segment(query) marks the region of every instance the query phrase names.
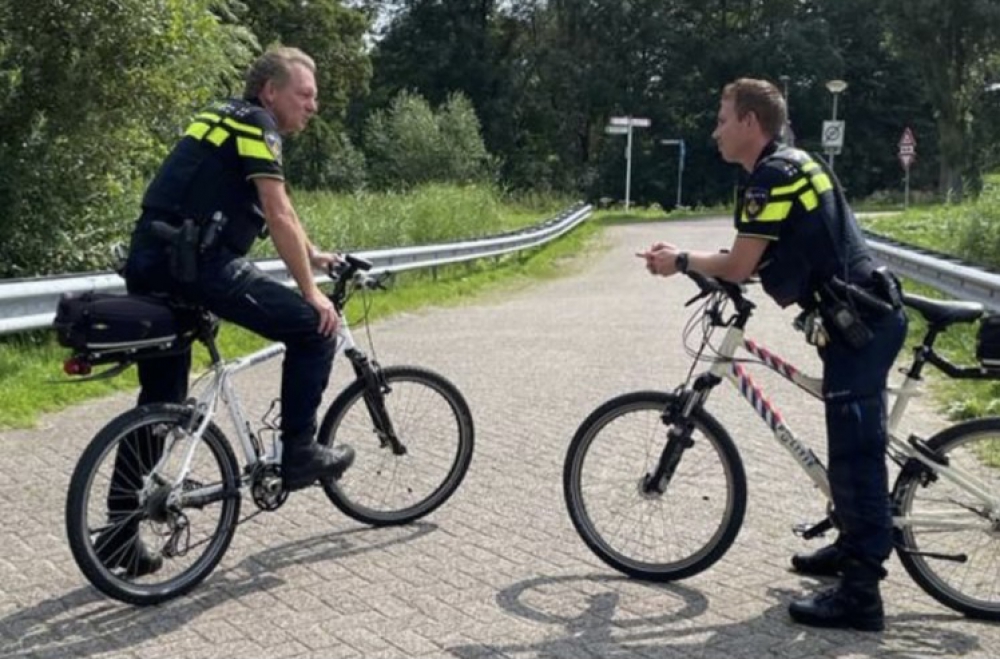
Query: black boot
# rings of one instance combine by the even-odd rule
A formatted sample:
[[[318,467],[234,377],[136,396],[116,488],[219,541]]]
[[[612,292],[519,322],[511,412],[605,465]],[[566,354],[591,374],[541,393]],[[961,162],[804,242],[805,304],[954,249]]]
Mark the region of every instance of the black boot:
[[[339,478],[353,462],[355,453],[351,447],[343,444],[330,448],[323,447],[314,441],[303,442],[291,441],[283,444],[282,463],[282,476],[285,490],[290,491],[301,489],[310,486],[319,479]]]
[[[810,576],[837,576],[841,574],[841,566],[843,559],[842,552],[837,544],[832,544],[809,554],[800,553],[793,556],[791,560],[794,572]]]
[[[796,622],[814,627],[855,629],[863,631],[884,631],[884,613],[878,582],[886,574],[882,568],[845,557],[843,561],[843,576],[839,585],[809,597],[794,601],[789,605],[789,613]]]
[[[163,557],[150,551],[139,535],[138,523],[127,521],[120,521],[111,520],[108,527],[98,535],[93,543],[98,557],[104,566],[110,569],[123,569],[124,575],[133,578],[145,576],[157,572],[163,565]]]

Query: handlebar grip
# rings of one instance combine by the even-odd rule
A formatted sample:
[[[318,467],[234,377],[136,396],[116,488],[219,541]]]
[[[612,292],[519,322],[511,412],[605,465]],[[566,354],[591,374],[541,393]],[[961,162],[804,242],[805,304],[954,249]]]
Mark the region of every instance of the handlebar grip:
[[[343,257],[345,262],[351,265],[355,270],[368,271],[373,267],[373,263],[369,260],[352,254],[344,254]]]

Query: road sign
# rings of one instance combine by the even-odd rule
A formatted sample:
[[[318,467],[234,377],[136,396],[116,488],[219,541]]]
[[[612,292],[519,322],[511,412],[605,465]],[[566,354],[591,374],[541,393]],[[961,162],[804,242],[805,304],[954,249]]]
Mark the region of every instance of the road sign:
[[[650,118],[622,116],[624,117],[611,117],[609,123],[613,126],[631,126],[635,127],[646,128],[652,124]]]
[[[822,145],[825,150],[831,150],[836,149],[838,153],[842,147],[844,142],[845,122],[841,120],[827,120],[823,122],[822,135]]]
[[[628,132],[629,128],[626,126],[613,125],[609,125],[604,127],[607,134],[625,134]]]
[[[915,153],[916,140],[910,128],[909,127],[905,127],[902,135],[899,141],[900,153],[904,153],[904,148],[908,146],[910,153]]]
[[[901,164],[904,169],[908,170],[916,158],[915,154],[911,153],[907,154],[899,153],[899,160]]]

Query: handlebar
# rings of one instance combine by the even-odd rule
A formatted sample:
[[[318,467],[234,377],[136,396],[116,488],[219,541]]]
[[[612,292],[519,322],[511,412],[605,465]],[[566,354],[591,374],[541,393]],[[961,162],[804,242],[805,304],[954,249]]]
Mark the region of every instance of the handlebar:
[[[368,259],[348,253],[340,255],[341,260],[328,269],[328,273],[335,286],[329,296],[339,313],[346,302],[348,295],[347,287],[349,283],[354,283],[354,287],[368,290],[385,289],[385,281],[392,276],[392,272],[385,272],[375,275],[364,274],[373,268],[373,263]]]

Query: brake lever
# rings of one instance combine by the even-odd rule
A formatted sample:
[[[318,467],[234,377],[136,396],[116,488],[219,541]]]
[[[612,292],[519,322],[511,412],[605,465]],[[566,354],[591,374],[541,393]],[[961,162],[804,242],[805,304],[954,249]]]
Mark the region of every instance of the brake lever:
[[[699,300],[706,297],[710,294],[708,291],[700,291],[697,295],[689,299],[684,305],[686,307],[690,306]]]

